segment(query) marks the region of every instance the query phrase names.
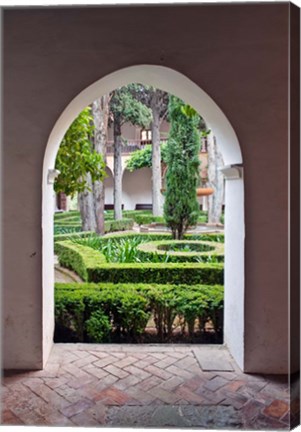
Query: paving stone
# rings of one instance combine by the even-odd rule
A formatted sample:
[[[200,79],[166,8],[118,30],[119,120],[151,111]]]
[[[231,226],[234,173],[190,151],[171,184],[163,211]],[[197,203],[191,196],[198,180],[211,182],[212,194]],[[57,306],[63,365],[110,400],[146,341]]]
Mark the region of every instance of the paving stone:
[[[153,402],[156,398],[156,396],[152,395],[148,392],[142,390],[136,387],[132,387],[127,389],[126,393],[132,397],[133,398],[136,405],[147,405]]]
[[[126,424],[127,420],[129,425],[162,427],[166,426],[195,427],[209,429],[233,428],[262,429],[266,430],[285,429],[298,421],[299,402],[292,401],[290,414],[288,410],[289,394],[287,377],[252,374],[244,374],[234,365],[234,371],[202,371],[192,352],[195,346],[143,345],[55,344],[45,371],[11,372],[5,374],[2,395],[4,417],[9,425],[18,420],[19,424],[57,426],[89,426]],[[208,348],[211,353],[216,350],[223,351],[218,348]],[[108,412],[112,416],[106,421]]]
[[[143,381],[136,385],[138,386],[135,387],[138,387],[146,391],[153,387],[154,387],[164,382],[165,381],[156,376],[150,376],[150,377]]]
[[[117,366],[120,368],[122,368],[130,365],[138,361],[139,361],[139,359],[135,357],[131,356],[128,356],[118,361]]]
[[[250,400],[245,404],[241,410],[241,411],[243,415],[244,419],[246,419],[249,424],[250,419],[251,420],[252,420],[258,416],[265,407],[265,405],[255,400]]]
[[[204,388],[205,388],[212,391],[219,389],[224,386],[228,383],[228,381],[222,377],[216,376],[216,377],[207,382],[204,386]]]
[[[79,413],[92,406],[93,404],[94,403],[90,400],[86,399],[83,398],[83,399],[60,410],[65,416],[70,417],[71,417]]]
[[[134,366],[128,366],[124,368],[124,370],[133,375],[138,377],[142,379],[148,379],[146,378],[150,377],[150,373],[144,370],[142,370]]]
[[[186,420],[190,422],[190,427],[201,427],[207,429],[241,429],[243,425],[240,413],[237,412],[231,407],[220,406],[216,407],[196,407],[188,405],[181,407],[182,413]]]
[[[1,424],[6,425],[23,425],[24,423],[21,419],[16,416],[11,410],[4,410],[2,413]]]
[[[168,372],[165,370],[159,368],[153,365],[149,365],[149,366],[145,368],[145,371],[149,372],[149,373],[165,380],[166,380],[172,377],[172,374]]]
[[[98,424],[105,424],[106,418],[106,412],[107,408],[100,402],[97,403],[86,411],[93,419],[97,421]]]
[[[106,372],[107,372],[119,378],[125,378],[130,375],[129,374],[129,373],[124,370],[120,369],[120,368],[113,365],[109,365],[103,368]]]
[[[155,408],[153,406],[149,407],[130,407],[110,408],[108,412],[108,417],[107,424],[110,425],[125,427],[166,427],[170,426],[177,427],[186,427],[190,424],[179,414],[179,407],[171,407],[167,406]]]
[[[104,406],[105,405],[109,402],[105,399],[111,400],[115,402],[119,405],[125,404],[131,400],[132,398],[125,393],[118,389],[114,387],[110,387],[110,388],[104,390],[100,392],[95,400],[98,401],[103,401]]]
[[[188,388],[184,386],[180,386],[180,387],[176,389],[176,394],[189,403],[187,404],[194,404],[198,405],[204,402],[204,398],[197,394],[193,392]]]
[[[173,390],[180,385],[183,384],[183,379],[177,376],[175,376],[166,381],[163,381],[158,387],[162,388],[169,391]]]
[[[98,379],[99,379],[103,378],[108,375],[108,372],[100,368],[94,366],[94,365],[90,365],[86,367],[85,366],[85,371],[89,374]]]
[[[95,366],[101,368],[103,368],[109,365],[114,364],[117,360],[116,358],[111,356],[108,356],[104,358],[97,361],[92,364]]]
[[[244,381],[238,380],[240,381],[236,381],[230,382],[224,386],[224,389],[231,392],[235,392],[245,385],[245,381]]]
[[[177,362],[177,359],[173,357],[168,357],[161,360],[156,363],[154,363],[154,366],[165,369],[167,367],[171,365],[176,362]]]
[[[216,349],[207,349],[201,348],[197,348],[193,349],[194,354],[199,363],[202,370],[213,371],[233,371],[234,369],[230,361],[228,353],[224,350]]]
[[[188,372],[188,371],[175,366],[176,365],[172,365],[167,368],[166,367],[166,371],[171,373],[171,374],[179,376],[186,379],[191,379],[194,375],[190,372]]]
[[[152,387],[148,392],[156,398],[162,401],[167,404],[173,404],[181,398],[182,397],[173,392],[170,392],[159,387]]]
[[[95,378],[89,374],[84,375],[86,376],[82,376],[76,379],[77,378],[73,378],[73,379],[68,381],[68,385],[73,388],[76,389],[78,389],[84,386],[89,383],[95,382]]]
[[[129,375],[125,378],[120,380],[114,384],[114,387],[119,388],[117,389],[123,390],[127,389],[129,387],[134,386],[140,382],[141,382],[141,378],[137,377],[133,375]]]
[[[99,426],[99,422],[92,417],[88,412],[82,412],[73,416],[72,416],[70,420],[75,424],[79,426],[86,427],[88,427]]]
[[[274,400],[269,406],[265,408],[263,412],[264,414],[278,419],[286,414],[289,408],[288,404],[280,400]]]

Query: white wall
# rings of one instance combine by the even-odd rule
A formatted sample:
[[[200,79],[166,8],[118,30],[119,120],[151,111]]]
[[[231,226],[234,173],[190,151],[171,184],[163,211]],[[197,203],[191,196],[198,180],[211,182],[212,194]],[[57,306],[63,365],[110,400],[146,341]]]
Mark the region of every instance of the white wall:
[[[132,172],[125,170],[123,174],[122,187],[123,192],[122,196],[125,210],[134,210],[137,203],[138,204],[152,204],[152,193],[151,195],[152,188],[151,181],[152,173],[150,168],[142,168]]]

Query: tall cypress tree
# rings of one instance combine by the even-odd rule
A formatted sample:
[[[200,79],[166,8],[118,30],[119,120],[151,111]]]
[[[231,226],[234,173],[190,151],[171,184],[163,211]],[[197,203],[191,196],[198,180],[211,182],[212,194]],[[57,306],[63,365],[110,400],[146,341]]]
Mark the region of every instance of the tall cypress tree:
[[[167,147],[167,163],[166,186],[166,192],[164,208],[164,215],[167,225],[171,228],[174,239],[182,239],[185,232],[189,226],[197,223],[199,212],[199,204],[197,199],[196,190],[199,180],[199,154],[200,138],[197,126],[200,120],[198,115],[195,110],[175,96],[170,96],[169,107],[169,117],[171,124]]]

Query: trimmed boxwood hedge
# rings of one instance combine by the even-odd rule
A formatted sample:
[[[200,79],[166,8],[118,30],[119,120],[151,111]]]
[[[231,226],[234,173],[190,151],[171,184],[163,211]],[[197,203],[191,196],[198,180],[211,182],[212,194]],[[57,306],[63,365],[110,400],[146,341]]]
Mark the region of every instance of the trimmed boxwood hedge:
[[[118,231],[132,230],[134,224],[134,220],[129,218],[125,218],[121,220],[117,220],[111,219],[105,220],[104,228],[106,233]],[[77,231],[77,232],[81,231],[81,222],[76,222],[72,219],[65,220],[60,221],[56,221],[54,226],[56,231],[64,231],[68,232],[69,230],[73,232]]]
[[[199,284],[199,283],[212,285],[217,284],[223,284],[223,265],[218,263],[217,264],[199,263],[128,263],[124,264],[114,263],[107,263],[104,256],[100,252],[86,246],[74,243],[70,240],[55,243],[55,252],[58,256],[60,264],[64,267],[74,270],[84,281],[93,282],[132,283],[138,283],[145,282],[149,283],[182,284]]]
[[[71,332],[76,341],[104,342],[102,338],[113,332],[135,339],[144,332],[149,318],[153,316],[158,335],[160,340],[167,340],[172,336],[174,319],[178,315],[182,320],[182,332],[187,324],[189,335],[193,335],[196,321],[198,318],[199,330],[203,330],[206,322],[211,319],[217,332],[222,332],[223,298],[223,287],[219,285],[210,286],[202,285],[192,285],[130,284],[62,284],[56,283],[55,288],[55,302],[56,334],[58,339],[65,335],[70,338]]]
[[[190,241],[192,247],[195,246],[213,246],[209,248],[213,250],[196,251],[198,250],[187,252],[181,251],[177,251],[169,250],[167,246],[173,246],[181,243],[177,240],[155,240],[157,241],[152,241],[138,245],[139,257],[143,260],[145,256],[150,257],[155,255],[164,258],[167,252],[170,259],[174,262],[206,262],[211,260],[215,262],[224,262],[224,247],[222,243],[214,242],[213,241],[193,240]],[[181,242],[184,246],[186,243]]]

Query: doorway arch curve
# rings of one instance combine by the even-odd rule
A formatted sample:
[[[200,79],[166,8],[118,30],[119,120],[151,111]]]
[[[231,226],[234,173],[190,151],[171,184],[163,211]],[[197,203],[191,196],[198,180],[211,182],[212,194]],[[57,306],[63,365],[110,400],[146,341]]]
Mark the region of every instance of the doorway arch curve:
[[[156,87],[175,95],[185,101],[204,117],[207,125],[214,132],[226,165],[242,165],[242,155],[238,139],[232,125],[223,112],[208,94],[186,76],[170,68],[154,65],[137,65],[118,70],[96,81],[81,92],[69,103],[56,122],[47,142],[43,166],[43,189],[42,212],[43,244],[43,360],[45,364],[52,345],[52,337],[54,326],[54,297],[53,292],[54,278],[52,265],[53,261],[53,186],[49,178],[49,171],[54,169],[56,155],[63,136],[77,115],[88,105],[102,95],[106,94],[119,87],[132,83],[139,83]],[[225,341],[231,353],[241,368],[244,369],[244,238],[245,234],[244,223],[244,195],[243,180],[241,177],[226,181],[225,206],[225,274],[224,278],[225,290],[224,325],[224,333]],[[235,326],[231,322],[233,315],[236,319]]]

